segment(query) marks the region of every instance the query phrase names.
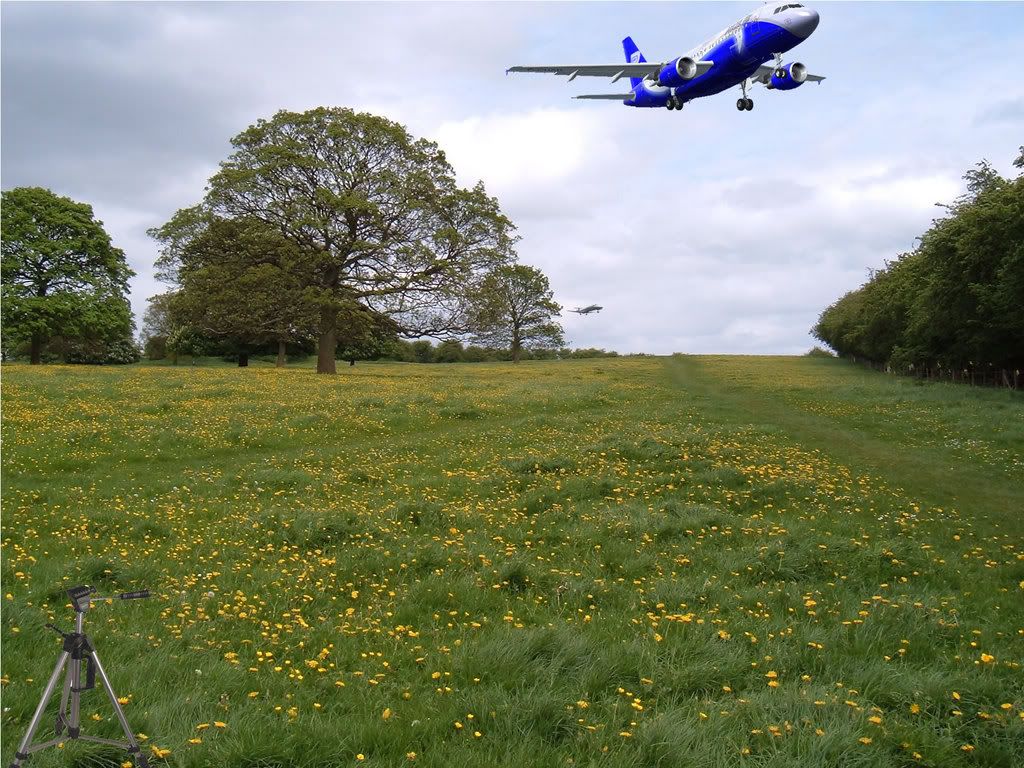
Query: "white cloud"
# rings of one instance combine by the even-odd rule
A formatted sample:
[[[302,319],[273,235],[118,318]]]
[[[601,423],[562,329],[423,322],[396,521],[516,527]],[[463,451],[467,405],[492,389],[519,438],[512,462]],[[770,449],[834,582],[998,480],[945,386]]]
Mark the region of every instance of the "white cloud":
[[[607,158],[614,149],[601,124],[582,112],[547,108],[523,113],[495,114],[442,123],[436,132],[437,140],[455,169],[461,183],[470,185],[481,179],[492,192],[500,194],[513,194],[538,184],[546,185],[567,180],[582,169],[589,159],[597,157]]]

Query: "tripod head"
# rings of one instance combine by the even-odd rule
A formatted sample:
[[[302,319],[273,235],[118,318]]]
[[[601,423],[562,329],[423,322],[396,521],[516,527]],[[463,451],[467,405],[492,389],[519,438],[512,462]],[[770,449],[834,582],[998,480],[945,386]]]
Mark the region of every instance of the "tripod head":
[[[147,598],[151,596],[148,589],[139,591],[123,593],[111,596],[90,597],[96,593],[96,588],[91,586],[83,585],[73,587],[67,590],[67,594],[72,601],[76,613],[83,613],[88,610],[92,602],[102,602],[115,599],[123,600]]]

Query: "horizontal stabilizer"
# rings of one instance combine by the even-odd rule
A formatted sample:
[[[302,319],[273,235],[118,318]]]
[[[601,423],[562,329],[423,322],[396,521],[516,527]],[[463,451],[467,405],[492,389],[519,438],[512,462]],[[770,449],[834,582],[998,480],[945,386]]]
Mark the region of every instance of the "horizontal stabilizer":
[[[578,95],[572,98],[579,99],[604,100],[611,100],[624,101],[633,97],[634,93],[630,92],[625,94],[590,94]]]

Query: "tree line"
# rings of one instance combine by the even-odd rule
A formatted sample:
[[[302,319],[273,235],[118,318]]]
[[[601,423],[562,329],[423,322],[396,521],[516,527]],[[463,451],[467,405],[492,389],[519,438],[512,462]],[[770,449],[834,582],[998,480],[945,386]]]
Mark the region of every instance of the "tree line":
[[[991,371],[990,378],[1013,386],[1024,367],[1024,173],[1011,180],[1002,177],[984,159],[964,175],[966,190],[920,238],[917,247],[871,273],[868,282],[845,295],[823,311],[811,333],[842,356],[852,357],[897,371],[926,375],[961,375],[975,371]],[[1024,170],[1024,145],[1013,165]]]
[[[318,373],[335,373],[335,360],[379,357],[401,339],[465,340],[490,350],[508,350],[511,359],[564,345],[558,306],[543,272],[517,262],[515,227],[480,183],[470,189],[460,188],[442,150],[433,142],[412,137],[403,126],[382,117],[341,108],[319,108],[303,112],[282,111],[247,128],[231,140],[233,151],[210,180],[203,199],[148,232],[161,244],[156,275],[170,290],[149,300],[142,331],[148,357],[231,353],[244,365],[250,355],[273,345],[281,365],[289,352],[315,345]],[[3,194],[4,357],[25,355],[38,364],[45,351],[85,345],[96,351],[96,362],[116,362],[114,351],[133,332],[126,282],[133,274],[88,207],[41,189],[20,188]]]

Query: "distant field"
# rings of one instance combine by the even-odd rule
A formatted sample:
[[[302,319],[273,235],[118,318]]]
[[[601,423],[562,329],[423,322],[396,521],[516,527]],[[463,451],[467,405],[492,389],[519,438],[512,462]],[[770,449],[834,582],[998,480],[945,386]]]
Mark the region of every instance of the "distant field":
[[[43,623],[72,624],[61,586],[89,582],[108,592],[151,587],[159,599],[98,607],[86,621],[129,717],[158,765],[263,768],[354,766],[1021,766],[1024,738],[1024,398],[1013,392],[915,384],[829,360],[801,358],[679,357],[467,365],[362,364],[326,378],[307,369],[155,367],[2,367],[3,761],[9,762],[60,648]],[[34,757],[29,766],[119,766],[125,754],[77,744]],[[116,737],[116,722],[97,691],[83,696],[85,731]]]

